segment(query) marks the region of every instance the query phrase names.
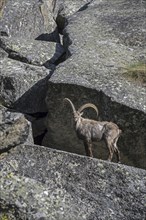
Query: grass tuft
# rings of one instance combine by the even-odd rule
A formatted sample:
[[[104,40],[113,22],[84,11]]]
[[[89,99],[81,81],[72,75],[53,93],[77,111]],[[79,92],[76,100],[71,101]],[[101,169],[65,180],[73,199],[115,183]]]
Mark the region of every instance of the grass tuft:
[[[0,0],[0,19],[2,16],[3,9],[6,3],[6,0]]]
[[[138,63],[136,64],[131,65],[128,67],[124,69],[126,69],[123,73],[124,77],[125,77],[131,81],[135,82],[144,86],[146,86],[146,63]]]

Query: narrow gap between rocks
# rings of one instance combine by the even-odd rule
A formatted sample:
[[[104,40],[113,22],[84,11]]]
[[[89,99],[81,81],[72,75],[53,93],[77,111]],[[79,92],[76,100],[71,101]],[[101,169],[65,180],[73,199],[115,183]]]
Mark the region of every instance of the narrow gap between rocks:
[[[44,122],[47,116],[48,112],[37,112],[33,114],[26,114],[26,118],[30,121],[32,125],[32,129],[33,135],[34,143],[38,145],[42,145],[42,141],[47,132],[47,129]],[[58,65],[66,60],[68,56],[65,54],[67,54],[67,50],[64,45],[63,37],[63,30],[67,24],[67,19],[64,17],[58,14],[57,19],[56,17],[56,22],[59,35],[60,40],[60,44],[65,48],[65,53],[56,60],[53,64],[54,65],[50,74],[50,78],[51,77],[55,70],[57,65]],[[38,40],[44,40],[44,42],[47,38],[47,36],[43,34],[44,35],[42,35],[35,39]],[[42,65],[46,67],[47,69],[51,61],[48,61]],[[42,126],[42,130],[39,132],[37,128]]]
[[[25,111],[21,110],[18,109],[10,105],[4,105],[12,112],[19,112],[25,115],[26,119],[31,122],[32,126],[32,130],[34,142],[35,144],[40,145],[42,144],[42,140],[44,137],[47,131],[44,122],[48,112],[47,113],[47,109],[46,112],[36,112],[32,114],[26,113]],[[22,62],[27,64],[31,64],[33,66],[40,66],[42,65],[35,65],[31,63],[27,57],[21,56],[15,51],[9,48],[3,43],[2,42],[0,38],[0,40],[1,48],[8,54],[8,58]],[[66,60],[66,52],[64,52],[58,59],[53,62],[53,56],[50,60],[50,61],[45,62],[42,66],[47,67],[45,68],[50,70],[49,78],[53,74],[55,70],[57,65],[58,65]],[[60,43],[63,47],[63,42],[62,37],[63,39],[63,34],[62,29],[63,31],[66,21],[66,19],[61,17],[59,14],[56,19],[57,28],[59,33],[58,34],[60,39],[59,40]],[[34,40],[45,40],[46,35],[43,35],[41,36]],[[20,101],[20,105],[22,104],[22,106],[24,105],[22,102],[26,100],[25,98],[22,98],[22,101]],[[3,152],[5,152],[9,151],[13,146],[8,148]],[[33,96],[37,95],[36,90],[34,90],[34,94],[35,93]],[[23,95],[24,97],[26,93],[28,93],[28,91]],[[33,92],[32,88],[29,89]],[[18,103],[15,105],[19,105],[19,100]],[[29,96],[30,95],[26,95],[26,97],[28,96],[29,99]],[[47,83],[48,82],[46,82],[45,87]],[[40,130],[38,129],[36,128],[40,128]],[[48,81],[48,79],[45,80]]]
[[[93,0],[91,0],[91,1],[87,3],[78,10],[78,12],[81,11],[83,11],[87,9],[89,7],[87,6],[91,4]]]

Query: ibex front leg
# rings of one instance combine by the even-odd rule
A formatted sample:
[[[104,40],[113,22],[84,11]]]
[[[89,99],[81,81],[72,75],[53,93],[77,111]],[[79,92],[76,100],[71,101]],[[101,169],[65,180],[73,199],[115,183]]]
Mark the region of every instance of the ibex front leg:
[[[93,157],[92,146],[92,142],[90,141],[84,141],[85,150],[86,152],[86,156]]]

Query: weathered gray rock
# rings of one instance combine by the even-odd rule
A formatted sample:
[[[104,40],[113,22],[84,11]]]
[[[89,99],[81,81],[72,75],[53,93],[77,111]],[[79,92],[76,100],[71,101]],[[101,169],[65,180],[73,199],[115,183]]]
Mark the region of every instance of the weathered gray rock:
[[[36,137],[44,133],[44,132],[47,128],[46,123],[46,117],[41,117],[43,118],[36,119],[32,121],[32,124],[34,137]]]
[[[3,58],[8,57],[8,53],[4,50],[1,48],[0,49],[0,59],[5,59]]]
[[[32,65],[26,64],[21,62],[6,58],[6,59],[1,60],[0,67],[1,71],[0,78],[0,98],[5,106],[9,106],[15,108],[15,110],[18,110],[25,113],[43,112],[47,111],[45,101],[46,92],[47,88],[47,79],[50,75],[50,70],[45,68],[46,67],[36,67]]]
[[[6,51],[9,53],[9,57],[31,64],[36,65],[40,65],[38,66],[44,65],[51,66],[51,64],[53,64],[58,61],[58,60],[65,52],[63,46],[58,43],[52,42],[42,41],[23,39],[25,38],[18,38],[10,37],[12,38],[5,37],[1,37],[0,42],[1,47]]]
[[[31,122],[33,134],[34,142],[34,144],[41,145],[42,143],[42,141],[47,131],[46,118],[47,112],[45,113],[40,113],[40,112],[37,114],[33,114],[33,116],[27,115],[27,120],[29,120]]]
[[[74,102],[76,107],[78,107],[87,102],[92,102],[98,106],[101,120],[113,121],[119,125],[123,132],[118,144],[122,155],[122,162],[131,165],[146,168],[145,158],[146,152],[146,87],[131,82],[123,77],[123,70],[128,66],[146,60],[145,37],[146,26],[144,17],[145,17],[146,2],[142,1],[138,5],[136,0],[132,1],[102,1],[94,0],[85,10],[81,10],[68,18],[68,24],[64,31],[64,45],[68,50],[69,58],[57,67],[49,82],[48,94],[46,99],[49,113],[48,116],[48,134],[46,134],[43,141],[43,145],[73,152],[80,153],[84,152],[83,144],[77,140],[71,121],[72,116],[69,112],[69,108],[63,107],[63,98],[68,97]],[[103,144],[98,144],[99,147],[95,147],[94,157],[106,159],[108,152]],[[94,118],[93,112],[88,116]]]
[[[1,160],[1,170],[0,174],[1,180],[1,198],[0,202],[1,206],[1,216],[7,216],[8,220],[11,215],[15,219],[42,220],[40,219],[49,220],[81,220],[86,219],[91,220],[96,219],[103,220],[107,219],[112,220],[130,220],[144,220],[146,213],[145,201],[146,187],[146,171],[122,165],[110,163],[90,158],[43,148],[45,147],[24,145],[22,146],[18,146]]]
[[[53,18],[52,9],[52,0],[47,0],[41,1],[35,0],[29,1],[31,0],[8,0],[3,10],[3,12],[1,16],[2,17],[0,21],[0,35],[5,36],[21,37],[34,39],[39,37],[43,34],[47,34],[45,40],[58,41],[59,41],[59,36],[56,29],[56,24]]]
[[[146,88],[141,88],[141,86],[131,84],[125,79],[121,73],[123,69],[130,65],[141,61],[141,60],[146,60],[146,50],[144,49],[145,43],[145,35],[146,25],[144,21],[145,11],[146,5],[144,0],[137,6],[137,1],[133,1],[133,4],[129,4],[129,0],[125,3],[117,1],[108,3],[106,0],[101,2],[96,0],[91,5],[90,3],[86,11],[80,11],[69,18],[68,23],[64,31],[64,42],[66,47],[68,47],[69,52],[72,56],[65,62],[58,67],[51,81],[56,82],[72,83],[90,87],[98,90],[102,90],[105,94],[109,96],[114,100],[122,103],[123,104],[146,112],[146,99],[145,101]],[[130,15],[132,21],[131,23],[130,29],[128,29],[128,19]],[[135,40],[136,35],[139,41]],[[124,25],[126,26],[124,30],[122,29]],[[143,26],[143,30],[141,30],[141,25]],[[124,10],[120,10],[123,6]],[[136,101],[140,99],[140,103]],[[137,15],[137,21],[135,18]]]
[[[55,21],[56,21],[59,32],[61,34],[63,34],[63,30],[64,28],[67,24],[68,23],[67,18],[75,13],[80,10],[85,10],[88,6],[91,1],[92,3],[92,0],[73,0],[75,1],[69,0],[54,0],[53,14]],[[62,35],[60,35],[61,38]]]
[[[21,114],[19,113],[11,112],[6,108],[0,105],[0,152],[3,151],[5,151],[20,144],[27,143],[33,143],[32,131],[30,122]]]
[[[69,0],[57,0],[55,1],[54,2],[54,8],[53,13],[54,11],[54,17],[57,18],[57,16],[61,16],[65,18],[69,17],[69,16],[74,14],[75,13],[79,10],[83,10],[87,8],[90,2],[92,2],[92,0],[73,0],[75,1]]]

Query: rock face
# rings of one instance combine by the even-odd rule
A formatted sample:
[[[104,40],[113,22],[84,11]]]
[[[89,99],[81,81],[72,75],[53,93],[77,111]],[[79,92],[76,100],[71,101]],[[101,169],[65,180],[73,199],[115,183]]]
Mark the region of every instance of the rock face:
[[[24,1],[25,0],[8,0],[5,5],[3,9],[2,18],[1,17],[0,35],[3,36],[21,37],[29,39],[34,39],[40,37],[40,35],[48,33],[47,36],[47,40],[58,41],[59,41],[59,37],[56,31],[54,31],[56,27],[56,23],[53,19],[52,12],[51,4],[52,1],[50,0],[43,1],[33,0],[32,1],[28,0]]]
[[[42,90],[45,90],[45,82],[47,82],[48,81],[44,79],[48,76],[49,77],[50,70],[45,69],[45,67],[37,67],[7,58],[2,60],[1,61],[1,65],[0,86],[0,98],[1,102],[8,106],[12,107],[22,112],[28,113],[33,111],[38,112],[40,107],[39,106],[41,106],[42,110],[43,112],[45,107],[44,108],[45,102],[42,107],[41,105],[41,103],[45,100],[41,98],[43,94]],[[36,95],[36,86],[38,91],[38,87],[40,87],[39,92],[40,90],[39,96],[38,94],[37,99],[34,100],[34,89],[35,91],[35,97]],[[35,105],[36,107],[38,109],[35,109]],[[38,103],[39,101],[39,105],[37,105]],[[24,101],[27,100],[27,102]],[[39,84],[40,86],[37,85]]]
[[[146,171],[144,170],[106,162],[99,160],[49,149],[40,146],[25,145],[14,148],[12,152],[1,160],[1,170],[0,174],[1,178],[1,198],[0,202],[2,211],[1,216],[6,216],[8,219],[49,220],[67,220],[98,219],[103,220],[107,219],[112,220],[122,219],[129,220],[129,219],[144,220],[146,215],[145,199],[146,187]]]
[[[0,107],[0,152],[3,152],[11,148],[24,143],[33,143],[32,131],[30,122],[26,120],[26,119],[23,114],[11,112],[7,109],[1,106]]]
[[[68,59],[63,63],[58,65],[54,73],[49,81],[49,87],[46,100],[48,108],[48,134],[44,136],[43,144],[50,147],[56,146],[59,149],[63,149],[82,154],[84,151],[83,144],[78,141],[75,135],[73,127],[71,125],[72,115],[66,112],[70,110],[63,106],[63,100],[66,96],[72,100],[76,107],[78,107],[87,102],[92,102],[98,106],[100,115],[100,120],[106,120],[116,122],[123,131],[118,143],[122,156],[122,162],[126,164],[146,168],[145,158],[146,152],[146,129],[145,125],[146,121],[146,87],[131,82],[123,77],[124,68],[136,63],[142,62],[146,60],[145,39],[146,26],[144,20],[146,4],[144,0],[138,6],[136,1],[128,1],[124,2],[119,0],[110,2],[106,1],[92,1],[85,9],[80,10],[73,15],[67,18],[68,24],[64,30],[64,45],[68,52]],[[96,157],[104,159],[108,157],[104,145],[99,146],[94,148]],[[94,113],[89,114],[89,118],[95,118]]]
[[[9,53],[9,57],[10,57],[17,60],[31,64],[40,66],[45,65],[48,63],[48,67],[52,68],[51,67],[51,64],[55,64],[57,61],[63,54],[65,52],[63,47],[61,44],[53,42],[42,41],[34,40],[23,39],[22,37],[20,38],[15,38],[1,37],[1,39],[0,43],[2,48]],[[50,63],[50,67],[49,65]]]

